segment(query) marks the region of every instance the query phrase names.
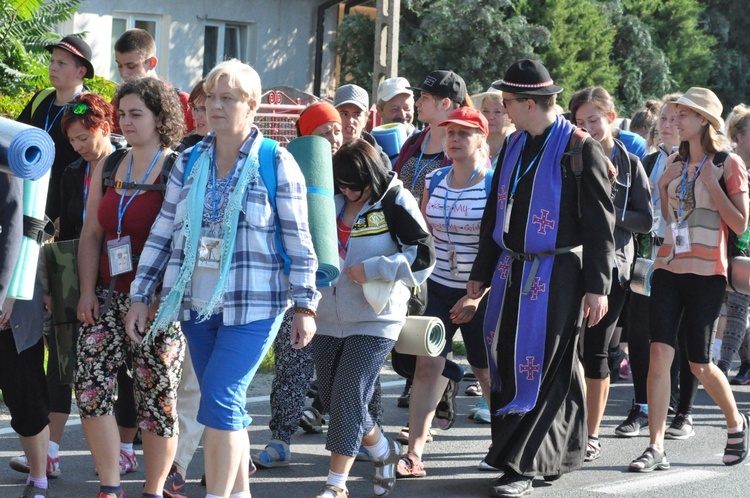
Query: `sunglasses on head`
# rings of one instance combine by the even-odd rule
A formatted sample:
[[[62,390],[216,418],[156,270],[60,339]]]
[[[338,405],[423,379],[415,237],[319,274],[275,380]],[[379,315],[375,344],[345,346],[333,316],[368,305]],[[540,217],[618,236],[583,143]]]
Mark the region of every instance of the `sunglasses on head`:
[[[84,115],[91,108],[87,104],[83,103],[74,103],[70,104],[66,104],[65,109],[66,113],[71,113],[77,115]]]

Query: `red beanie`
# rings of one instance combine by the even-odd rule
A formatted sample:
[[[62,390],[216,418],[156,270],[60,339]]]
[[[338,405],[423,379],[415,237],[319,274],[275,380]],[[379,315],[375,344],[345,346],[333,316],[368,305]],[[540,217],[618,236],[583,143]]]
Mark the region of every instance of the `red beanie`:
[[[299,118],[297,123],[301,136],[311,135],[316,128],[326,123],[333,122],[341,123],[340,115],[333,105],[327,102],[318,102],[304,109]]]

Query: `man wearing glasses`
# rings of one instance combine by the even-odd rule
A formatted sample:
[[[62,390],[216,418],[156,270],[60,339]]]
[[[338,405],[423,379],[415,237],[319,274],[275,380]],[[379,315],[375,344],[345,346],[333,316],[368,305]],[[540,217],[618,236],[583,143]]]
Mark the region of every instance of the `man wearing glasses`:
[[[491,86],[503,92],[503,104],[517,129],[500,152],[498,168],[482,221],[479,249],[467,287],[469,297],[478,298],[489,286],[490,294],[484,330],[490,366],[492,429],[492,445],[485,461],[502,472],[492,483],[489,496],[521,496],[531,492],[533,478],[539,476],[551,481],[582,466],[586,444],[584,384],[576,348],[580,319],[585,319],[588,326],[596,324],[606,313],[614,253],[614,208],[611,201],[606,159],[599,144],[586,134],[576,152],[570,149],[577,128],[554,112],[556,95],[564,89],[555,85],[546,68],[538,61],[522,60],[512,64],[503,78]],[[577,175],[571,165],[573,156],[584,165]]]

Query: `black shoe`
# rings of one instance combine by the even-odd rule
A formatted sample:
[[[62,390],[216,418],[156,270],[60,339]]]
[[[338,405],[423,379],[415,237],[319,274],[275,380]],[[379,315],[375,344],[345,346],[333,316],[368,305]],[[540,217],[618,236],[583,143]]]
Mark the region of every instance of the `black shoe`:
[[[750,384],[750,364],[746,363],[742,363],[736,376],[732,378],[729,382],[732,385],[745,385]]]
[[[412,386],[412,381],[409,379],[407,379],[403,392],[397,400],[397,406],[401,408],[409,408],[410,395]]]
[[[502,478],[494,480],[490,489],[489,496],[494,497],[518,497],[527,495],[533,491],[533,478],[519,475],[511,472],[512,473],[506,473]]]
[[[687,439],[695,435],[692,418],[691,416],[678,413],[674,418],[670,426],[665,432],[665,438],[667,439],[682,440]]]
[[[643,428],[648,427],[648,418],[647,414],[643,412],[638,404],[634,403],[626,420],[615,429],[616,435],[623,437],[633,437],[638,436]]]
[[[308,398],[313,399],[317,396],[318,390],[317,380],[313,380],[310,384],[306,395]]]

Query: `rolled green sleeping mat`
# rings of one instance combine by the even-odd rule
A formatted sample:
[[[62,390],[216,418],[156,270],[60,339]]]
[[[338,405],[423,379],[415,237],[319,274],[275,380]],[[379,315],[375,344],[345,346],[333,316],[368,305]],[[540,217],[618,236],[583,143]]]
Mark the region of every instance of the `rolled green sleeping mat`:
[[[307,185],[308,222],[313,244],[319,264],[316,276],[316,285],[321,286],[329,286],[340,274],[334,193],[331,147],[329,142],[324,138],[316,136],[305,136],[294,139],[289,143],[287,148],[299,165]]]
[[[20,252],[8,290],[8,296],[15,299],[26,300],[32,299],[36,273],[41,244],[41,240],[34,240],[25,234],[22,238]],[[28,217],[43,223],[45,216],[45,209],[50,176],[49,169],[38,181],[24,180],[23,185],[23,211],[24,217]]]
[[[48,133],[38,128],[9,119],[0,117],[0,171],[5,172],[26,180],[39,180],[52,166],[55,155],[55,148],[53,140]]]
[[[57,344],[60,379],[62,383],[69,384],[73,382],[73,373],[75,368],[76,350],[76,341],[80,324],[77,318],[77,307],[80,296],[77,257],[79,239],[45,244],[42,248],[42,253],[46,266],[50,293],[52,301],[52,315]]]
[[[398,353],[419,356],[428,356],[435,357],[439,355],[445,347],[446,341],[445,330],[444,325],[439,318],[424,316],[408,316],[401,331],[398,339],[394,347]]]

